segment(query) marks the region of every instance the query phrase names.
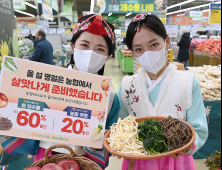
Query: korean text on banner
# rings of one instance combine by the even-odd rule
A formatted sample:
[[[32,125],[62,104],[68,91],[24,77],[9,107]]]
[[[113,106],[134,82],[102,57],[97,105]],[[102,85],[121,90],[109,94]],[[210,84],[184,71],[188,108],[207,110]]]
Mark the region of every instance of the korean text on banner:
[[[105,131],[106,119],[108,107],[111,83],[111,78],[81,72],[53,66],[11,57],[4,56],[1,80],[0,95],[1,99],[0,106],[0,116],[4,118],[5,124],[0,127],[0,134],[4,135],[48,141],[60,143],[98,148],[102,148],[102,139]],[[95,135],[94,129],[98,129]],[[101,112],[103,116],[101,119]]]
[[[152,12],[156,11],[166,13],[167,11],[167,0],[135,0],[137,1],[131,0],[97,0],[94,4],[93,12],[96,13],[105,13],[103,14],[114,13],[122,14],[129,13],[143,13]]]
[[[53,12],[51,7],[43,3],[42,2],[42,7],[43,15],[44,19],[48,20],[53,21]]]
[[[13,0],[13,6],[15,10],[26,10],[26,7],[25,0]]]
[[[221,4],[211,4],[210,7],[210,23],[215,24],[221,24]]]

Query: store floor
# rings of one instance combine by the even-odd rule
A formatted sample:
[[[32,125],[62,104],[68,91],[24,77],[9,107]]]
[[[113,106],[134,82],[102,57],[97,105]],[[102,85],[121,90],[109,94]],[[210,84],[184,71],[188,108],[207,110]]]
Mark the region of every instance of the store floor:
[[[106,63],[104,76],[111,77],[112,77],[112,87],[117,93],[119,88],[119,87],[123,78],[125,75],[120,68],[117,63],[117,62],[116,58],[110,58]],[[120,160],[114,157],[111,157],[110,159],[110,163],[106,170],[121,170],[122,160],[121,158]],[[196,170],[208,170],[208,168],[204,165],[205,160],[195,160]]]

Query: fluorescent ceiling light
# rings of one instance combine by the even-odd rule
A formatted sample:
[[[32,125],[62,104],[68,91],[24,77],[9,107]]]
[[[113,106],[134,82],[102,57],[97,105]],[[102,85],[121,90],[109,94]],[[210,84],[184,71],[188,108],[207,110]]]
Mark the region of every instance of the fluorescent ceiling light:
[[[19,10],[15,10],[16,12],[26,15],[33,17],[35,17],[35,16],[29,13],[24,12]]]
[[[179,10],[174,12],[168,13],[165,15],[170,15],[183,12],[188,11],[193,9],[205,7],[209,6],[209,4],[206,4],[202,5],[189,8],[183,9],[184,10]]]
[[[33,8],[37,9],[38,8],[34,5],[27,2],[25,2],[25,4]]]
[[[169,9],[179,6],[189,3],[193,2],[194,1],[196,0],[188,0],[183,2],[170,6],[166,8]]]
[[[210,10],[208,8],[207,10],[203,10],[203,12],[209,12]]]
[[[113,13],[109,13],[108,16],[111,16],[112,14]]]
[[[203,4],[205,5],[194,6],[196,7],[187,8],[182,10],[175,11],[175,12],[168,13],[165,15],[170,15],[183,12],[194,9],[205,7],[210,6],[210,4]],[[221,3],[221,1],[220,1],[216,2],[213,2],[217,4]]]
[[[128,13],[128,14],[125,15],[128,16],[132,15],[132,13]]]
[[[176,15],[179,16],[184,16],[186,14],[178,14],[180,15]]]

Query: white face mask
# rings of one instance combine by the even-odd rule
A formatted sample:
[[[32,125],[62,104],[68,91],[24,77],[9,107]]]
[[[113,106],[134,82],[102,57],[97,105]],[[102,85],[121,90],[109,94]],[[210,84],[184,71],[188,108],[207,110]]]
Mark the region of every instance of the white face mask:
[[[143,53],[144,54],[139,57],[135,57],[135,59],[144,69],[150,73],[157,75],[157,74],[164,66],[166,62],[166,41],[164,47],[164,48],[158,51],[147,51]]]
[[[98,72],[104,65],[108,57],[97,53],[92,50],[84,50],[76,49],[75,47],[74,52],[74,59],[76,66],[79,71],[90,73],[94,73],[92,74],[98,73]]]

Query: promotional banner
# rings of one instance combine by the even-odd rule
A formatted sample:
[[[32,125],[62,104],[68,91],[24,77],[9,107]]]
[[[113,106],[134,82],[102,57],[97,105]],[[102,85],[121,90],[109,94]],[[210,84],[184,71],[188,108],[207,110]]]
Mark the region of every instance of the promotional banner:
[[[221,24],[221,4],[211,4],[210,7],[210,23],[215,24]]]
[[[170,24],[166,24],[165,26],[167,33],[169,37],[177,37],[177,35],[179,31],[178,25]]]
[[[5,135],[40,140],[83,146],[98,148],[102,148],[106,122],[111,83],[111,78],[104,77],[92,74],[85,73],[40,63],[30,61],[16,58],[4,56],[3,61],[3,67],[1,71],[0,104],[0,134]]]
[[[105,0],[96,0],[95,2],[94,0],[94,5],[93,12],[96,13],[102,13],[106,14],[111,13],[119,13],[117,14],[126,13],[145,13],[157,11],[163,12],[167,12],[167,0]]]
[[[43,3],[42,4],[42,10],[44,19],[48,20],[53,21],[53,15],[52,8],[49,6]]]
[[[15,10],[26,10],[26,7],[25,0],[13,0],[13,5]]]

